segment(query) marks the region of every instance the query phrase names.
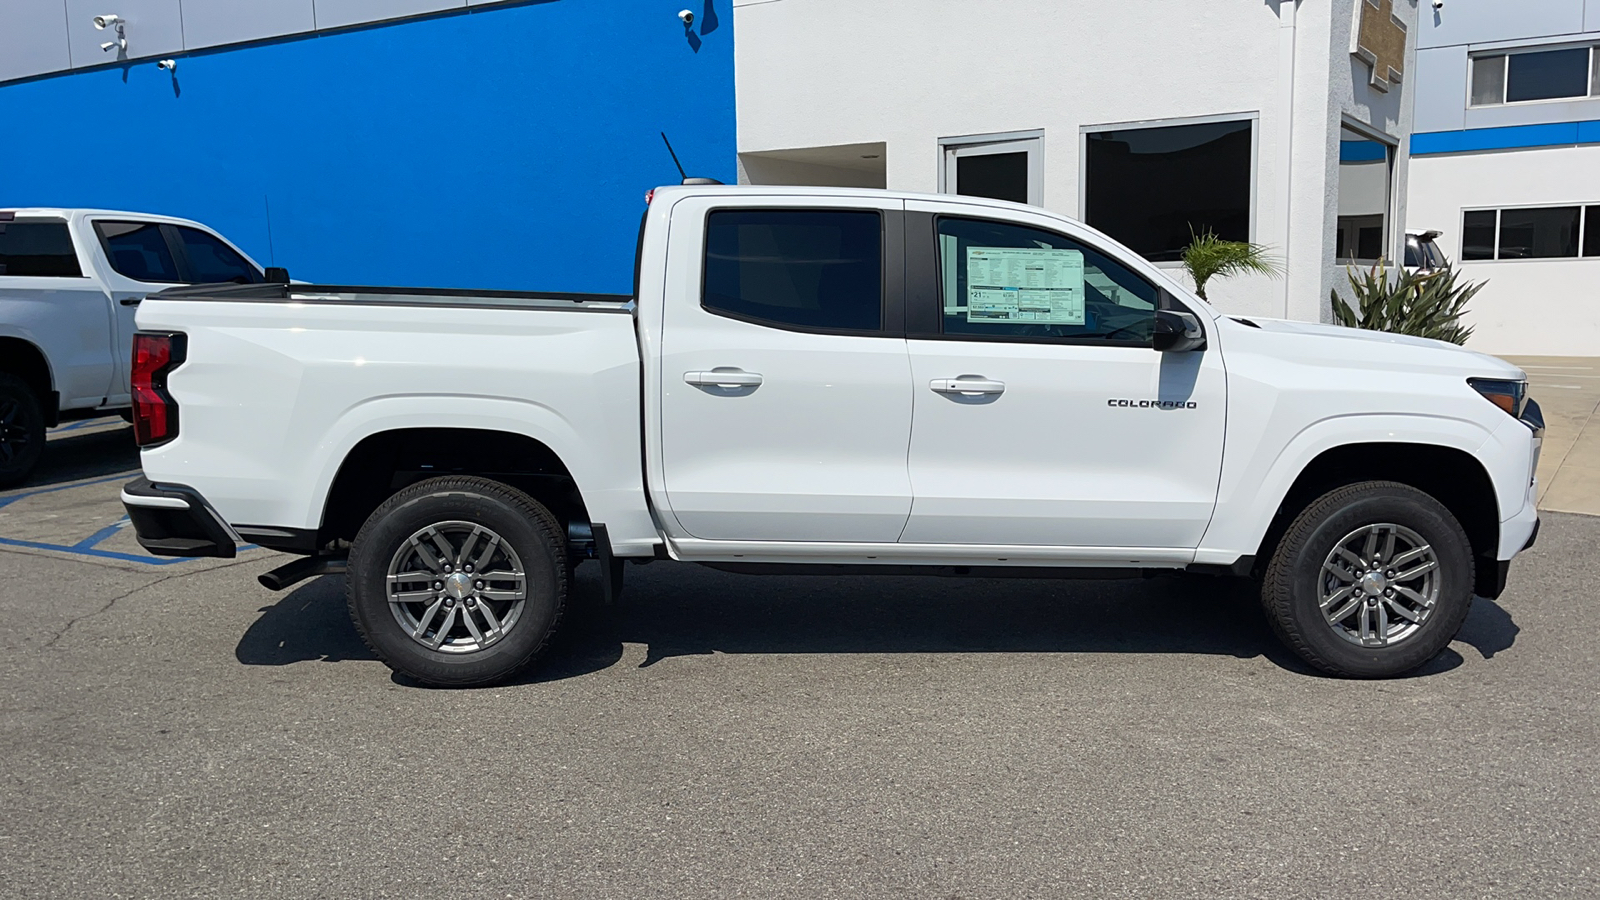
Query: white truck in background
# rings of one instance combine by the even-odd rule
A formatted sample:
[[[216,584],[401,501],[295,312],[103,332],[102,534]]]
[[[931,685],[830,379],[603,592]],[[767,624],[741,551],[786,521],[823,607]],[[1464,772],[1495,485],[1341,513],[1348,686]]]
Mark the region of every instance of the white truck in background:
[[[1461,628],[1474,595],[1499,596],[1511,561],[1537,534],[1534,473],[1544,425],[1519,368],[1442,342],[1322,325],[1224,316],[1133,252],[1078,222],[1037,208],[977,198],[834,188],[681,186],[657,189],[642,222],[633,295],[466,292],[279,284],[170,289],[141,305],[133,383],[144,474],[121,495],[143,546],[158,554],[231,557],[244,541],[304,556],[260,578],[275,590],[316,573],[346,572],[354,624],[386,664],[424,683],[467,686],[509,678],[539,654],[562,616],[573,565],[596,558],[608,596],[619,590],[624,560],[678,559],[737,571],[1072,575],[1174,570],[1255,578],[1277,634],[1316,668],[1350,677],[1393,677],[1430,660]]]
[[[147,294],[180,284],[211,282],[260,283],[266,278],[263,269],[237,248],[200,223],[164,216],[105,210],[27,208],[0,210],[0,488],[25,480],[43,451],[45,429],[64,419],[129,410],[130,355],[136,305]]]

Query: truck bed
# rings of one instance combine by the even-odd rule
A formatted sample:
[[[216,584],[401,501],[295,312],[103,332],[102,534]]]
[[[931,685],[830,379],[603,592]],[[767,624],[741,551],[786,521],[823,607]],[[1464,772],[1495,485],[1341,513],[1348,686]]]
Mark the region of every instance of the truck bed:
[[[614,546],[654,545],[657,533],[645,506],[641,468],[640,365],[632,317],[633,297],[618,295],[267,284],[184,287],[149,296],[138,311],[140,330],[185,332],[188,358],[170,377],[168,388],[179,408],[179,437],[143,452],[143,467],[151,481],[181,483],[197,490],[248,540],[250,522],[280,530],[314,532],[323,520],[323,502],[342,462],[365,437],[409,429],[479,429],[522,434],[547,446],[566,461],[595,522],[607,522]]]

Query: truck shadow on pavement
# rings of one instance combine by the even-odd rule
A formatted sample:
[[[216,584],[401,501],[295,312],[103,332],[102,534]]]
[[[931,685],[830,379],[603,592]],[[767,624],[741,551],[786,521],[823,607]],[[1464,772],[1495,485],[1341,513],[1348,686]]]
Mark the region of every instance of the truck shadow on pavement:
[[[623,661],[626,644],[645,645],[642,669],[678,657],[715,654],[985,653],[1182,653],[1264,658],[1294,673],[1321,676],[1276,641],[1247,583],[1199,576],[1106,581],[837,576],[739,576],[685,564],[659,563],[630,569],[623,601],[613,608],[601,606],[598,575],[592,566],[582,567],[563,626],[544,657],[517,683],[532,684],[581,676],[611,668]],[[280,666],[306,661],[373,660],[347,617],[343,577],[329,576],[304,584],[261,612],[237,644],[236,659],[247,665]],[[1478,598],[1458,639],[1487,659],[1511,646],[1519,629],[1498,603]],[[1410,677],[1422,677],[1455,669],[1465,660],[1449,648]]]
[[[117,427],[105,428],[103,420],[72,422],[49,434],[46,447],[35,470],[18,489],[38,488],[77,480],[126,473],[130,479],[137,475],[140,464],[138,449],[133,440],[132,426],[117,422]],[[97,428],[93,431],[74,433],[79,425]]]

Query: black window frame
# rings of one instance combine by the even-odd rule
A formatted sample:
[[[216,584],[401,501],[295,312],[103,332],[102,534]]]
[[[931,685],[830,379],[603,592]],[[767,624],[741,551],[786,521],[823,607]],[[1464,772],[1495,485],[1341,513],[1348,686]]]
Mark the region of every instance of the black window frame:
[[[101,249],[113,271],[119,276],[141,284],[205,284],[193,278],[194,272],[181,237],[177,232],[178,227],[189,227],[212,236],[237,253],[247,263],[254,266],[254,262],[241,250],[219,235],[206,229],[188,225],[182,226],[166,222],[108,217],[91,219],[91,225]],[[115,263],[108,240],[101,228],[102,224],[115,224],[145,226],[156,226],[172,258],[179,280],[175,282],[159,281],[148,281],[127,275],[116,269]],[[258,266],[257,273],[261,280],[253,283],[265,283],[265,274]]]
[[[868,206],[732,205],[707,208],[702,220],[697,303],[702,311],[723,318],[786,332],[872,338],[904,338],[906,333],[905,320],[905,272],[904,213],[899,210]],[[880,226],[880,326],[876,329],[839,328],[801,325],[706,306],[707,255],[710,244],[710,228],[713,215],[719,212],[764,213],[798,212],[869,213],[878,215]]]
[[[1459,261],[1471,263],[1504,262],[1543,262],[1567,260],[1600,260],[1600,202],[1573,201],[1560,203],[1519,205],[1503,207],[1485,207],[1463,208],[1461,212],[1462,236],[1458,254]],[[1578,229],[1573,238],[1577,252],[1571,255],[1508,257],[1501,255],[1505,213],[1523,210],[1562,210],[1576,208]],[[1466,240],[1469,215],[1493,215],[1492,256],[1467,256]],[[1596,253],[1585,253],[1585,247],[1594,244]]]
[[[1157,299],[1152,315],[1159,310],[1187,312],[1205,321],[1163,287],[1138,272],[1118,254],[1110,252],[1096,242],[1030,223],[962,213],[907,212],[906,216],[907,316],[906,338],[920,340],[943,340],[988,343],[1014,343],[1154,350],[1154,337],[1143,341],[1110,341],[1101,337],[948,333],[944,331],[944,309],[943,282],[938,240],[940,219],[957,219],[1039,230],[1078,244],[1121,264],[1133,276],[1142,280],[1155,291]]]
[[[15,278],[80,279],[90,277],[85,271],[82,256],[73,237],[70,221],[64,219],[49,217],[41,218],[14,218],[0,223],[0,232],[10,227],[42,225],[59,226],[66,235],[67,241],[76,269],[76,274],[39,275],[35,274],[18,274],[0,270],[0,277]]]

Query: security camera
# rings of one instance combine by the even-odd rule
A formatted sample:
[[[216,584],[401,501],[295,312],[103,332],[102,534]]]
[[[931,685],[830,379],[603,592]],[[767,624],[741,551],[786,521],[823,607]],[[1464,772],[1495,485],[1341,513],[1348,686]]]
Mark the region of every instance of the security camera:
[[[1436,10],[1442,10],[1445,4],[1445,0],[1432,0],[1432,7]]]
[[[695,18],[694,13],[687,9],[683,9],[677,15],[685,27],[691,26]]]
[[[170,71],[175,71],[176,63],[176,59],[162,59],[157,62],[158,69]]]
[[[100,44],[100,49],[104,52],[108,52],[119,45],[117,41],[109,41]]]
[[[112,14],[108,15],[94,16],[93,23],[97,30],[103,30],[121,23],[124,21],[117,15]]]

